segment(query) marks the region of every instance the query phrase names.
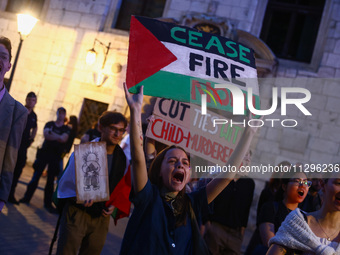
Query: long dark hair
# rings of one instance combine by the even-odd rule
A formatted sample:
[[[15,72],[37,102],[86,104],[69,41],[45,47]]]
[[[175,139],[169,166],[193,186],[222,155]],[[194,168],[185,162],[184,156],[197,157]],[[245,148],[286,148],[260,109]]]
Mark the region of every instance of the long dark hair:
[[[282,176],[283,174],[284,173],[280,171],[278,172],[274,172],[271,177],[268,184],[268,187],[273,194],[274,194],[280,189]],[[283,167],[288,166],[286,167],[291,167],[291,163],[288,161],[282,161],[277,165],[278,167],[282,166]]]
[[[73,125],[72,126],[72,130],[76,135],[78,131],[78,120],[76,116],[75,115],[71,115],[69,120],[69,124]]]
[[[151,183],[157,186],[160,191],[161,191],[164,185],[162,179],[160,175],[162,163],[164,159],[167,152],[173,149],[179,149],[183,151],[187,156],[190,163],[190,158],[186,151],[181,147],[174,145],[172,145],[162,150],[155,158],[151,164],[151,165],[148,171],[148,176]],[[187,224],[186,223],[187,215],[189,211],[189,199],[187,195],[185,195],[185,185],[184,188],[180,191],[176,197],[174,202],[173,205],[176,209],[178,212],[178,216],[176,216],[176,227]]]
[[[280,186],[278,190],[276,191],[275,196],[275,201],[282,201],[285,197],[286,192],[283,187],[284,185],[286,188],[290,180],[290,176],[285,176],[280,179]]]

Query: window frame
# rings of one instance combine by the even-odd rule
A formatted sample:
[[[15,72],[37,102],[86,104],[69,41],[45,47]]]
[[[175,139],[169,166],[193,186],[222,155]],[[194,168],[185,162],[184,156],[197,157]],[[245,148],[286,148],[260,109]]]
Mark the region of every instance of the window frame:
[[[100,31],[118,34],[121,35],[129,35],[129,31],[121,30],[116,28],[112,28],[111,26],[114,21],[117,21],[119,14],[121,5],[123,0],[112,0],[111,3],[104,25],[101,29]],[[170,5],[171,0],[166,0],[166,2],[163,10],[162,17],[164,16],[164,12],[165,14],[168,10]]]
[[[286,66],[292,68],[303,69],[308,71],[317,72],[322,60],[322,55],[323,57],[325,43],[327,38],[328,32],[329,23],[331,18],[331,7],[334,1],[330,0],[326,0],[319,27],[319,29],[314,47],[312,58],[310,63],[304,63],[296,61],[279,58],[279,65]],[[259,37],[262,29],[262,25],[266,10],[268,2],[268,0],[259,0],[256,11],[256,13],[252,28],[251,29],[251,33]]]
[[[121,4],[123,0],[112,0],[110,5],[109,9],[104,25],[100,30],[101,31],[113,33],[118,34],[127,35],[130,34],[126,31],[111,28],[111,26],[114,20],[117,20],[119,13]]]

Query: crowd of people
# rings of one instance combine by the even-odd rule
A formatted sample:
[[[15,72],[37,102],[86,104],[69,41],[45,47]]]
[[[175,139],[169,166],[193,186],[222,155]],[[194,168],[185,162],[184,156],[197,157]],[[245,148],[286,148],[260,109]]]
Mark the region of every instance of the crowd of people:
[[[131,176],[131,190],[129,199],[133,204],[133,209],[129,219],[121,246],[120,254],[198,254],[240,254],[255,189],[255,183],[252,179],[239,176],[234,173],[222,173],[214,179],[196,181],[191,180],[190,154],[182,148],[173,144],[157,153],[155,143],[152,139],[144,139],[141,117],[143,101],[143,86],[137,94],[130,94],[124,83],[126,100],[130,110],[130,119],[129,123],[125,116],[115,111],[105,111],[81,139],[81,143],[105,141],[108,172],[109,194],[113,194],[115,189],[129,172]],[[34,172],[23,198],[18,201],[15,197],[15,189],[27,159],[27,150],[34,140],[37,132],[37,115],[33,110],[38,97],[33,91],[27,94],[25,107],[12,98],[4,86],[4,74],[11,69],[11,43],[6,37],[0,37],[0,100],[1,118],[7,121],[0,121],[0,154],[0,212],[6,202],[15,204],[24,203],[29,205],[45,168],[47,167],[47,179],[44,191],[44,207],[51,213],[60,214],[60,227],[57,249],[57,254],[100,254],[105,242],[109,227],[110,216],[114,213],[115,207],[110,203],[87,200],[82,204],[76,202],[75,154],[71,154],[65,170],[63,170],[63,157],[71,151],[74,140],[78,133],[78,121],[76,116],[71,116],[66,122],[66,109],[62,107],[57,108],[55,121],[47,122],[43,130],[44,142],[37,152],[33,166]],[[256,228],[245,253],[251,255],[311,254],[322,255],[340,254],[340,182],[339,173],[334,173],[325,179],[319,178],[309,178],[302,170],[292,174],[274,174],[262,191],[257,208]],[[244,130],[237,146],[226,164],[238,168],[242,165],[251,165],[251,142],[257,131],[256,127],[247,126]],[[52,202],[54,190],[58,204],[57,209]],[[292,163],[285,161],[279,164],[290,167]],[[55,178],[58,178],[58,188],[55,192]],[[302,167],[299,162],[295,167]],[[128,128],[129,132],[124,136]]]

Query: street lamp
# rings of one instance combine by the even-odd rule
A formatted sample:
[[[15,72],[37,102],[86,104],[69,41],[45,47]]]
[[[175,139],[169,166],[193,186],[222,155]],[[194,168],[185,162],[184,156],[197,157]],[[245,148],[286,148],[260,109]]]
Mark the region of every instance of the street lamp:
[[[88,50],[88,52],[86,58],[86,63],[89,65],[95,64],[93,63],[95,62],[97,53],[93,47],[92,49]]]
[[[92,49],[88,50],[86,58],[86,62],[88,65],[92,65],[95,62],[97,53],[95,50],[95,45],[97,41],[100,45],[101,45],[106,49],[105,54],[104,60],[102,66],[102,70],[104,67],[106,62],[107,56],[109,52],[111,44],[111,42],[108,43],[108,45],[106,45],[97,39],[95,39],[93,45]]]
[[[99,86],[103,85],[106,80],[108,77],[104,72],[105,63],[106,63],[107,56],[109,52],[111,44],[111,42],[108,43],[108,45],[106,45],[97,39],[95,39],[93,45],[92,49],[88,50],[86,58],[86,62],[88,65],[92,65],[94,63],[96,59],[97,53],[95,50],[95,45],[97,41],[101,46],[103,46],[105,49],[104,54],[105,54],[103,63],[101,69],[98,73],[94,72],[93,74],[93,78],[95,85],[99,87]]]
[[[38,20],[39,19],[34,18],[34,17],[27,14],[17,14],[18,31],[20,35],[20,40],[18,48],[13,65],[11,74],[9,79],[8,86],[8,92],[10,89],[11,85],[15,71],[18,59],[21,49],[23,41],[31,32],[33,28]]]
[[[106,45],[97,39],[95,39],[93,45],[93,47],[87,51],[86,59],[86,63],[89,65],[92,65],[96,60],[97,53],[95,49],[95,45],[97,41],[101,46],[103,46],[105,48],[104,53],[104,58],[102,66],[99,72],[94,72],[93,75],[93,79],[96,86],[102,86],[109,76],[104,73],[104,69],[108,54],[111,48],[110,49],[111,43],[110,41],[108,44],[109,45]],[[115,72],[119,72],[121,71],[121,67],[119,63],[120,68],[119,68],[114,69],[118,71]],[[114,48],[115,50],[119,50],[120,49]]]

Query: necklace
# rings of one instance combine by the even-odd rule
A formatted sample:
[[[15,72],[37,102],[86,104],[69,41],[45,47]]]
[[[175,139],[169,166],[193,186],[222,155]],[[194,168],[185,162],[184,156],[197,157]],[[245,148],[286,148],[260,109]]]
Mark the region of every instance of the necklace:
[[[178,212],[176,204],[176,199],[177,195],[176,195],[172,192],[166,192],[164,188],[161,192],[161,195],[165,201],[170,207],[172,211],[175,216],[178,215]]]
[[[331,237],[338,233],[339,231],[338,230],[331,235],[329,237],[322,227],[318,219],[316,217],[316,220],[318,224],[323,232],[327,237],[327,240],[330,241],[331,241]]]

